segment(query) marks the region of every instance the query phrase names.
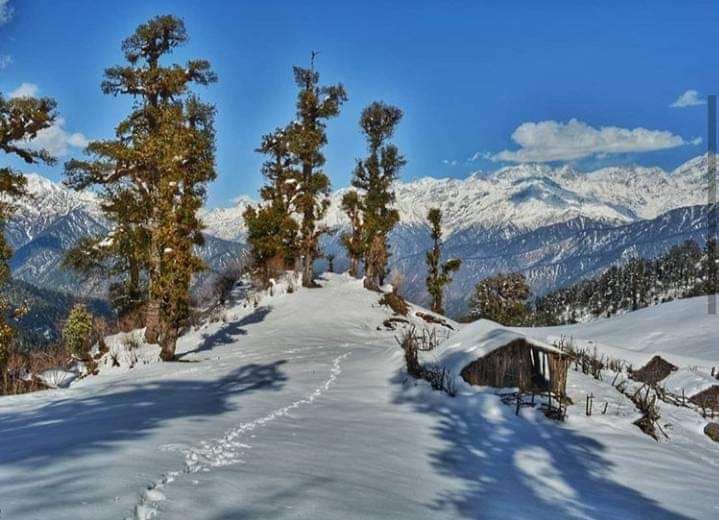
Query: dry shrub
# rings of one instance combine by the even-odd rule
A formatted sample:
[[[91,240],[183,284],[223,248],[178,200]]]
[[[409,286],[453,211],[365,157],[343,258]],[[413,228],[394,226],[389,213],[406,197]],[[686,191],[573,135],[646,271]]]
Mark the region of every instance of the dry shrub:
[[[433,324],[437,324],[447,328],[451,330],[455,330],[452,326],[444,320],[433,315],[418,311],[414,313],[418,317],[429,323]]]
[[[104,317],[98,317],[94,319],[93,328],[93,341],[98,344],[99,353],[104,353],[109,350],[105,340],[106,337],[117,332],[117,324],[108,322]]]
[[[419,342],[417,339],[416,330],[414,326],[404,332],[401,338],[395,338],[398,343],[403,350],[404,351],[405,363],[408,374],[412,375],[413,377],[420,378],[422,374],[422,368],[418,358]]]
[[[643,415],[641,418],[634,422],[643,432],[659,441],[658,432],[661,432],[667,439],[668,437],[659,424],[660,414],[657,405],[657,395],[649,384],[645,384],[637,390],[634,394],[629,396],[632,401]]]
[[[288,269],[285,260],[282,255],[278,254],[269,259],[262,264],[257,264],[252,271],[252,279],[253,285],[262,290],[270,288],[270,279],[276,279]]]
[[[396,338],[396,340],[404,352],[406,369],[409,375],[419,379],[423,379],[429,382],[433,389],[444,391],[451,396],[456,395],[456,386],[454,381],[444,367],[423,367],[419,361],[418,354],[420,352],[430,351],[436,347],[439,342],[435,330],[422,329],[420,334],[414,326],[404,331],[400,338]]]
[[[122,332],[129,332],[136,329],[143,328],[145,324],[146,307],[144,304],[122,314],[118,319],[117,325],[117,329]]]
[[[126,350],[133,350],[138,348],[143,344],[143,339],[137,331],[133,331],[125,336],[122,341],[122,343]]]
[[[44,350],[27,353],[14,351],[9,354],[5,372],[0,380],[0,395],[11,395],[31,392],[47,388],[37,376],[47,370],[56,368],[65,369],[70,365],[71,358],[61,346],[54,346]]]
[[[379,301],[380,305],[385,305],[391,308],[394,313],[401,315],[406,316],[409,311],[409,307],[406,301],[397,293],[394,290],[393,292],[384,294]]]

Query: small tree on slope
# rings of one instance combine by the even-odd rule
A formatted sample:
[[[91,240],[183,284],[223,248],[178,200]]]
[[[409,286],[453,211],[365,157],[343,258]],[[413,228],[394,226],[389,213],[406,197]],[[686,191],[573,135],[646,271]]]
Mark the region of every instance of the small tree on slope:
[[[62,331],[62,336],[66,351],[70,354],[82,359],[89,349],[93,331],[93,316],[83,304],[76,304],[71,310],[67,320]]]
[[[393,136],[396,126],[402,118],[402,112],[399,108],[379,102],[374,102],[363,110],[360,120],[360,126],[368,141],[369,155],[365,160],[358,160],[351,185],[365,192],[362,200],[364,256],[365,264],[365,287],[372,290],[377,290],[385,278],[389,254],[388,235],[399,220],[399,212],[390,206],[396,201],[392,185],[399,175],[399,170],[407,163],[396,146],[386,142]]]
[[[352,190],[344,194],[342,198],[342,208],[348,217],[350,222],[350,232],[342,235],[341,240],[347,252],[349,263],[349,274],[353,277],[357,277],[359,270],[359,264],[363,257],[364,251],[362,209],[363,211],[362,199],[356,191]]]
[[[274,133],[264,136],[261,145],[257,150],[269,158],[263,163],[262,172],[267,181],[260,192],[264,205],[256,208],[249,206],[243,215],[248,231],[248,242],[251,247],[256,265],[266,279],[272,276],[270,272],[271,266],[280,264],[285,269],[294,268],[298,253],[298,225],[293,216],[297,208],[297,181],[296,158],[290,153],[287,132],[283,129],[277,129]]]
[[[470,321],[482,318],[492,320],[507,326],[524,324],[529,313],[526,303],[531,291],[523,274],[519,273],[511,273],[507,274],[499,274],[485,279],[478,283],[470,300],[470,309],[467,317]]]
[[[134,326],[141,327],[142,320],[136,321],[147,298],[148,242],[149,236],[146,225],[149,212],[143,199],[131,185],[126,184],[119,186],[106,186],[104,191],[100,194],[102,210],[105,216],[114,226],[107,236],[83,237],[66,254],[62,264],[64,268],[72,269],[84,276],[99,275],[113,280],[109,287],[109,300],[121,319],[132,319]]]
[[[431,298],[431,311],[444,315],[443,300],[443,293],[444,287],[452,281],[451,274],[459,270],[461,263],[461,259],[452,259],[440,265],[441,257],[441,240],[442,236],[441,219],[441,211],[437,208],[433,208],[429,210],[427,218],[429,223],[433,246],[426,254],[426,261],[428,268],[428,275],[426,281],[428,292]]]

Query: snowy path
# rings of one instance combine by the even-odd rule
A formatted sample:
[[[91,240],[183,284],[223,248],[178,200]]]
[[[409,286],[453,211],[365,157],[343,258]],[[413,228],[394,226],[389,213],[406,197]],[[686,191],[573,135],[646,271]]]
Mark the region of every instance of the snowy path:
[[[658,444],[640,433],[623,417],[595,421],[579,416],[560,426],[530,413],[519,419],[491,393],[476,393],[452,399],[407,382],[401,373],[402,359],[391,332],[376,331],[388,311],[376,305],[377,296],[334,276],[325,287],[271,299],[258,308],[184,337],[180,349],[184,362],[143,366],[126,372],[86,379],[69,389],[0,399],[0,519],[108,519],[143,518],[208,520],[270,518],[336,519],[341,518],[606,518],[710,518],[718,510],[715,489],[719,468],[703,459],[719,456],[719,451],[697,435],[690,443]],[[587,390],[586,382],[578,381],[578,392]]]

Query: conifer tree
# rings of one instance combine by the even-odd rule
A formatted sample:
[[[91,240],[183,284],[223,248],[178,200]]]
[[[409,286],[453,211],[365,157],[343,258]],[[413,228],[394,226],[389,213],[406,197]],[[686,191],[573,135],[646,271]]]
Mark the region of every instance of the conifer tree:
[[[349,260],[349,274],[353,277],[357,277],[359,270],[359,264],[363,257],[364,251],[363,228],[362,213],[363,209],[362,200],[357,191],[351,190],[343,195],[342,200],[342,208],[348,217],[350,222],[350,232],[342,234],[341,240],[347,252]]]
[[[433,246],[426,254],[426,261],[428,268],[428,275],[426,281],[427,289],[431,298],[431,311],[444,315],[443,300],[443,293],[444,287],[452,281],[451,274],[459,270],[461,263],[461,259],[452,259],[444,263],[440,264],[441,258],[441,241],[442,237],[441,218],[442,218],[441,211],[437,208],[433,208],[429,210],[427,218],[429,223]]]
[[[267,160],[263,163],[262,172],[268,183],[259,191],[264,204],[257,208],[249,206],[243,215],[248,231],[248,240],[253,252],[255,263],[267,279],[270,275],[270,265],[280,265],[286,269],[294,268],[298,253],[298,225],[293,215],[297,210],[297,182],[296,157],[290,152],[287,132],[283,129],[277,129],[274,133],[264,136],[261,145],[257,150],[267,156]]]
[[[168,111],[174,122],[162,126],[167,132],[164,141],[169,144],[164,181],[160,185],[157,228],[158,241],[162,254],[158,280],[150,288],[149,298],[160,302],[160,335],[161,355],[163,360],[174,360],[177,337],[190,316],[190,285],[194,274],[204,269],[205,265],[196,252],[196,246],[203,245],[202,225],[198,213],[206,198],[206,185],[216,177],[214,156],[215,152],[214,107],[201,102],[192,95],[182,105],[177,103]]]
[[[529,313],[527,303],[531,290],[523,274],[519,273],[500,274],[485,279],[478,283],[470,300],[470,308],[467,319],[472,320],[481,319],[489,319],[508,326],[517,326],[525,324]]]
[[[81,359],[90,349],[93,329],[93,317],[84,304],[75,304],[71,310],[62,331],[62,336],[65,347],[68,353]]]
[[[318,246],[319,237],[326,229],[318,226],[318,222],[324,215],[329,205],[330,180],[321,168],[326,161],[321,149],[327,143],[326,128],[326,121],[339,114],[341,106],[348,98],[342,84],[327,86],[319,86],[320,75],[314,68],[315,53],[313,53],[310,68],[294,67],[294,77],[299,90],[297,101],[297,118],[287,129],[290,151],[298,160],[297,188],[297,211],[300,217],[299,251],[301,256],[302,284],[306,287],[314,287],[313,274],[313,262],[320,254]]]
[[[147,301],[147,281],[149,232],[146,226],[150,212],[144,201],[131,186],[126,184],[119,186],[106,185],[102,193],[100,206],[107,220],[113,225],[113,229],[105,236],[85,237],[81,239],[67,252],[63,261],[63,267],[72,269],[85,276],[96,275],[109,277],[112,281],[109,287],[109,300],[120,318],[133,317]]]
[[[56,103],[50,98],[36,98],[27,96],[7,99],[0,94],[0,150],[5,155],[18,157],[28,165],[43,163],[53,165],[55,160],[48,151],[31,145],[31,140],[35,138],[39,132],[52,126],[56,118]],[[0,290],[4,287],[10,277],[10,268],[8,263],[12,252],[5,238],[4,231],[6,221],[12,212],[12,200],[26,195],[26,179],[23,174],[9,167],[0,165]],[[14,335],[12,328],[6,320],[5,316],[10,311],[9,304],[4,296],[0,293],[0,370],[4,382],[6,377],[5,367]]]
[[[138,27],[133,35],[124,41],[122,47],[127,64],[106,69],[102,89],[105,94],[132,96],[134,103],[130,115],[117,126],[115,139],[90,143],[87,150],[93,161],[70,161],[66,166],[67,184],[76,189],[82,189],[92,185],[107,186],[128,182],[139,196],[148,212],[144,225],[147,229],[148,300],[146,318],[146,340],[153,343],[161,341],[163,360],[174,357],[174,340],[179,317],[185,314],[187,286],[192,272],[201,266],[192,252],[192,246],[201,241],[200,224],[195,214],[205,194],[205,184],[214,178],[214,132],[212,128],[213,108],[203,104],[191,95],[190,88],[193,84],[206,85],[217,80],[206,60],[191,60],[184,64],[165,65],[160,61],[188,39],[183,21],[170,15],[156,17]]]
[[[396,209],[390,207],[395,200],[395,194],[392,190],[392,184],[398,178],[400,169],[407,163],[394,144],[387,144],[402,116],[402,112],[399,108],[379,102],[374,102],[363,110],[360,120],[360,126],[368,141],[369,154],[367,158],[357,162],[352,183],[354,187],[363,191],[364,195],[362,199],[364,256],[365,266],[365,287],[372,290],[378,290],[385,277],[389,255],[388,234],[399,220],[399,215]]]

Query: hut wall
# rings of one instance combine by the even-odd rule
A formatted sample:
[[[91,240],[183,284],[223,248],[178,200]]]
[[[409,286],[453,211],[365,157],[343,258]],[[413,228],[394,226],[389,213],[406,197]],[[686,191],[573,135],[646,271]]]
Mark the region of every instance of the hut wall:
[[[469,384],[499,387],[516,387],[525,392],[543,392],[549,390],[559,395],[564,395],[566,390],[566,377],[568,366],[568,360],[563,355],[545,351],[530,344],[522,339],[518,339],[471,363],[463,369],[461,375]]]

